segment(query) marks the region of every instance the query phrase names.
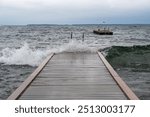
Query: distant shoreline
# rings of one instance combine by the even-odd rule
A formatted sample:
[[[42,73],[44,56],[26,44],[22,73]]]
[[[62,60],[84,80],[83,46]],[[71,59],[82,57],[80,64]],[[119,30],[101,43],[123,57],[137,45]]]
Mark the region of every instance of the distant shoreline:
[[[110,25],[108,26],[115,25],[150,25],[150,24],[3,24],[5,25],[1,24],[0,26],[75,26],[84,25],[82,26],[87,25],[91,25],[89,26],[94,25],[98,25],[105,26]]]

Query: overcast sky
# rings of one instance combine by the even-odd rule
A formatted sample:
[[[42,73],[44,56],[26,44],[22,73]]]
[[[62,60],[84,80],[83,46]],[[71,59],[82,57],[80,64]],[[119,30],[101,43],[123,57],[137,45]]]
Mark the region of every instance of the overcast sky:
[[[127,24],[131,23],[138,24],[145,24],[150,23],[150,0],[0,0],[0,25],[13,24],[92,24],[103,23],[103,21],[110,24],[122,24],[120,23]]]

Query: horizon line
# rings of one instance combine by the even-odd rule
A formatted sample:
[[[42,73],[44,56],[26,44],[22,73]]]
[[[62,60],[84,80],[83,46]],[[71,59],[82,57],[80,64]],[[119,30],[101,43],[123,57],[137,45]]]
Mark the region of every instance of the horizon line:
[[[55,24],[51,23],[53,24],[47,23],[34,23],[36,24],[32,23],[30,24],[1,24],[0,26],[13,26],[18,25],[22,26],[20,25],[25,26],[26,25],[27,26],[32,25],[150,25],[150,23],[109,23],[101,24],[95,23],[91,23],[87,24],[89,23],[85,24],[80,23],[82,24],[79,23],[77,24],[76,23],[72,24],[68,24],[64,23],[64,24],[63,23],[61,24],[57,23],[59,24],[53,23]]]

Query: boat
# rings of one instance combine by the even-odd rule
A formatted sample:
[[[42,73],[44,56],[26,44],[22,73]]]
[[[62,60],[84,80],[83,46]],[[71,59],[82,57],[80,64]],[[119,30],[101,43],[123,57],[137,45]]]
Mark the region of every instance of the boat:
[[[113,35],[113,32],[108,29],[106,31],[105,27],[104,29],[100,30],[102,29],[94,30],[93,31],[94,34],[105,35]]]

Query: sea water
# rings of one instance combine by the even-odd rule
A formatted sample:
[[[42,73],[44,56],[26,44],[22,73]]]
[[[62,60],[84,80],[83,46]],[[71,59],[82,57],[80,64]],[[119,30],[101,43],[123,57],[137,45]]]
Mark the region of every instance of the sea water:
[[[141,99],[150,99],[150,58],[150,49],[145,47],[150,44],[150,25],[20,25],[7,25],[3,26],[0,26],[0,99],[5,99],[26,79],[36,68],[44,59],[47,56],[51,53],[72,52],[96,52],[97,50],[101,50],[111,64],[119,74],[137,95]],[[108,26],[114,33],[114,35],[97,35],[93,34],[93,30],[99,28],[101,29],[106,28],[107,30]],[[134,47],[139,47],[136,45],[141,45],[139,49]],[[84,42],[82,38],[84,32]],[[124,46],[129,46],[127,50]],[[71,40],[71,31],[73,37]]]

